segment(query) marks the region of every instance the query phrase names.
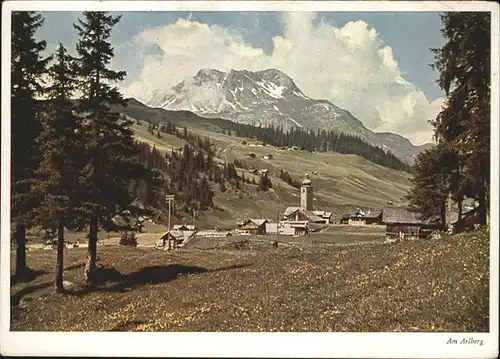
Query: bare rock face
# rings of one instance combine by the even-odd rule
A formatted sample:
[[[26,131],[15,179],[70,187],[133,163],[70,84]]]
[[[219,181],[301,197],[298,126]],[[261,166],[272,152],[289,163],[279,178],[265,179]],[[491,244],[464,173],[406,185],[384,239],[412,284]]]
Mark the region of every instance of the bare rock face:
[[[409,140],[399,135],[391,133],[376,133],[368,129],[348,111],[340,108],[328,101],[312,99],[305,95],[288,75],[276,69],[270,69],[254,72],[245,70],[224,72],[213,69],[201,69],[194,77],[186,80],[167,90],[156,90],[147,105],[168,110],[186,110],[207,118],[224,118],[237,122],[255,125],[280,127],[285,131],[295,128],[306,128],[312,130],[331,130],[357,136],[366,142],[391,152],[407,163],[412,163],[417,154],[430,146],[413,146]]]

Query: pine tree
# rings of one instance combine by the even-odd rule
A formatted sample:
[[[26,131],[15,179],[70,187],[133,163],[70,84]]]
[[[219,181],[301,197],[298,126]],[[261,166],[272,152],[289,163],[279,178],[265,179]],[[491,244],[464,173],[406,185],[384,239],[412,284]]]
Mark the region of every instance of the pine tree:
[[[416,170],[416,174],[412,179],[412,189],[406,197],[409,203],[410,210],[420,214],[422,220],[428,220],[434,223],[439,223],[444,227],[446,218],[445,214],[448,191],[449,187],[447,171],[443,165],[445,164],[447,159],[446,150],[442,145],[437,147],[420,153],[417,157],[414,166]]]
[[[270,180],[267,175],[268,174],[262,174],[259,179],[258,189],[262,191],[268,191],[270,187]]]
[[[84,207],[89,215],[90,225],[88,239],[88,257],[85,269],[85,278],[90,284],[95,284],[95,273],[98,225],[109,223],[113,215],[120,209],[126,208],[132,200],[128,189],[129,180],[145,176],[144,168],[138,164],[135,158],[137,154],[129,121],[121,121],[118,114],[111,111],[108,106],[114,104],[127,105],[117,89],[110,84],[123,80],[126,74],[124,71],[115,71],[107,68],[115,53],[109,41],[112,29],[119,21],[122,16],[112,16],[105,12],[84,12],[82,18],[74,26],[79,36],[77,47],[78,58],[77,70],[83,95],[80,100],[79,110],[85,117],[86,152],[87,156],[86,172],[83,178],[87,190]]]
[[[486,12],[469,13],[465,12],[447,13],[441,16],[444,27],[442,33],[447,42],[440,49],[433,49],[435,56],[435,61],[432,66],[440,72],[438,84],[447,94],[447,104],[435,121],[431,122],[435,128],[435,137],[442,145],[454,150],[456,155],[454,165],[448,174],[453,180],[453,185],[450,190],[458,202],[465,194],[474,198],[479,202],[480,222],[487,223],[490,171],[490,63],[491,51],[490,32],[491,14]]]
[[[32,224],[33,211],[37,204],[31,193],[31,181],[34,177],[34,172],[38,166],[40,154],[35,141],[41,131],[41,127],[37,115],[40,108],[37,102],[37,96],[43,93],[43,87],[40,78],[45,72],[49,58],[42,59],[41,53],[46,47],[46,41],[35,41],[35,32],[43,23],[42,15],[32,12],[12,12],[12,18],[11,93],[11,209],[12,222],[15,224],[14,237],[16,244],[16,261],[15,272],[17,277],[23,277],[27,270],[26,259],[26,228]]]
[[[57,228],[58,237],[57,244],[57,258],[55,282],[55,290],[63,293],[63,262],[65,242],[64,235],[64,228],[77,228],[82,214],[80,210],[82,202],[82,195],[78,189],[79,180],[84,162],[81,158],[84,148],[81,137],[81,120],[73,114],[73,107],[72,98],[76,83],[72,73],[73,65],[73,60],[61,43],[55,55],[55,63],[49,68],[50,81],[51,85],[47,89],[48,104],[42,132],[38,140],[42,158],[37,173],[35,192],[41,195],[41,203],[36,212],[38,221],[44,228]]]

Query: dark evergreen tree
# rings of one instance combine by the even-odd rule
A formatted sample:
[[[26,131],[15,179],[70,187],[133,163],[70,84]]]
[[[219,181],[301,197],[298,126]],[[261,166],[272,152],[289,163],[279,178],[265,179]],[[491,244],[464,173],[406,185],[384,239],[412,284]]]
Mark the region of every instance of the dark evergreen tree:
[[[270,179],[267,175],[268,174],[261,174],[260,179],[259,177],[258,189],[261,191],[267,191],[272,187]]]
[[[449,185],[447,171],[443,165],[446,161],[447,157],[446,149],[442,146],[437,147],[420,153],[417,157],[415,163],[416,174],[411,180],[412,184],[412,188],[406,198],[409,203],[409,209],[420,214],[422,220],[438,223],[445,227],[446,223],[446,204]]]
[[[440,49],[433,49],[435,60],[433,67],[440,72],[438,83],[447,95],[447,104],[434,122],[430,122],[435,126],[435,137],[442,145],[455,152],[453,164],[449,169],[448,175],[452,180],[450,191],[457,202],[461,202],[464,195],[472,197],[478,201],[479,205],[480,220],[484,225],[487,221],[490,174],[490,98],[491,14],[487,12],[459,12],[455,13],[447,13],[441,16],[444,27],[442,33],[447,42]]]
[[[112,16],[105,12],[84,12],[82,17],[74,26],[78,33],[79,39],[77,45],[77,74],[80,81],[79,88],[83,94],[80,100],[79,111],[85,118],[85,133],[87,159],[85,173],[82,179],[86,187],[86,193],[84,207],[88,213],[90,224],[88,238],[88,258],[84,273],[88,282],[95,284],[95,273],[98,227],[99,223],[105,225],[110,223],[112,217],[119,210],[127,207],[132,200],[127,188],[131,179],[145,176],[144,168],[136,163],[136,149],[130,128],[131,122],[121,120],[117,113],[112,112],[108,106],[117,104],[125,106],[122,96],[116,87],[112,87],[113,83],[123,80],[126,72],[110,70],[108,66],[114,55],[110,40],[112,28],[119,22],[120,16]]]
[[[41,128],[38,116],[41,112],[37,100],[37,96],[43,93],[44,88],[40,79],[45,72],[49,58],[42,58],[41,53],[46,47],[46,41],[36,41],[35,36],[36,31],[43,23],[42,15],[32,12],[12,12],[12,29],[11,78],[11,218],[14,225],[14,238],[16,245],[16,259],[15,272],[17,277],[23,277],[26,273],[26,230],[33,222],[33,210],[38,206],[31,190],[34,173],[38,166],[40,158],[40,152],[36,145],[36,138],[40,135]]]
[[[35,191],[40,197],[40,205],[36,211],[38,223],[44,228],[57,228],[58,237],[57,242],[57,258],[55,282],[55,290],[63,293],[63,263],[65,242],[64,233],[65,227],[75,229],[80,227],[82,215],[81,209],[83,198],[83,194],[79,188],[79,177],[82,173],[84,162],[82,156],[85,150],[81,135],[81,123],[80,118],[74,115],[72,99],[76,84],[73,74],[73,60],[61,43],[55,55],[55,63],[49,68],[50,85],[47,89],[47,95],[48,101],[44,119],[42,132],[38,140],[41,153],[41,162],[37,171]]]

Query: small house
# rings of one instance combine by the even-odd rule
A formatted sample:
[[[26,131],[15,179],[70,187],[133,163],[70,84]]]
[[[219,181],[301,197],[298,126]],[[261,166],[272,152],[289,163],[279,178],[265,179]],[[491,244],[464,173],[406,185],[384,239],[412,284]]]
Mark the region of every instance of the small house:
[[[269,220],[265,219],[247,219],[239,224],[238,227],[238,232],[241,233],[247,234],[262,235],[266,234],[266,223],[269,223]]]
[[[277,231],[279,231],[279,235],[292,236],[298,236],[305,235],[309,233],[309,222],[305,221],[281,221],[278,223],[266,223],[266,234],[277,234]]]
[[[382,211],[378,211],[372,212],[371,211],[365,212],[363,210],[359,210],[355,212],[350,214],[345,214],[341,219],[340,224],[346,224],[354,226],[361,226],[378,224],[382,224]]]
[[[292,228],[290,224],[286,222],[281,222],[277,223],[266,223],[266,234],[272,234],[270,235],[278,234],[277,232],[279,231],[279,235],[293,236],[297,233],[296,232],[295,228]]]
[[[369,211],[365,214],[364,218],[367,225],[372,225],[381,224],[382,222],[382,211],[375,211],[373,212]]]
[[[408,211],[404,209],[400,208],[384,208],[382,216],[382,221],[386,226],[386,237],[403,237],[418,238],[420,234],[419,233],[423,223],[418,217],[416,213]]]
[[[346,224],[355,226],[356,225],[366,225],[365,214],[363,211],[359,210],[355,212],[343,215],[340,222],[342,224]]]
[[[322,211],[313,211],[313,214],[316,216],[321,218],[323,220],[315,223],[326,224],[330,224],[331,222],[332,212]]]
[[[171,230],[167,232],[161,237],[162,245],[163,247],[167,244],[169,248],[178,248],[182,246],[184,242],[185,242],[192,238],[195,233],[194,231],[185,231],[175,230]]]
[[[294,230],[294,235],[297,236],[301,235],[305,235],[309,233],[309,222],[307,221],[283,221],[283,226],[288,226]]]

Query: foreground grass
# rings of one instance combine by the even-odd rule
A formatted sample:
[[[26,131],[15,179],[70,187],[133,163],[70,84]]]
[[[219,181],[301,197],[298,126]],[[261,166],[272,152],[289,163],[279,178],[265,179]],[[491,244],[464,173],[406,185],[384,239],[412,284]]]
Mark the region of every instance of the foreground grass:
[[[99,250],[102,283],[97,291],[88,292],[81,282],[85,252],[77,249],[68,252],[65,279],[74,283],[73,294],[52,294],[52,276],[55,255],[51,250],[29,252],[28,263],[39,275],[31,282],[14,284],[11,288],[11,330],[73,331],[111,331],[127,330],[150,331],[434,331],[473,332],[488,331],[489,314],[489,232],[483,231],[446,237],[441,240],[326,248],[281,248],[265,251],[179,251],[171,254],[146,249],[105,246]]]

